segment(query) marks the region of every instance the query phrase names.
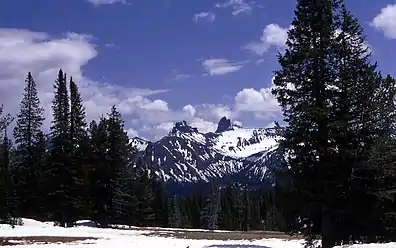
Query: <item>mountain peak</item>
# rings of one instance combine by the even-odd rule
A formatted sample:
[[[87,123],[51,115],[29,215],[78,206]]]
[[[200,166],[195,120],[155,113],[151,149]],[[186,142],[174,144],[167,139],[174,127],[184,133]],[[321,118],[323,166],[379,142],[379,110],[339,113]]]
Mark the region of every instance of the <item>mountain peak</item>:
[[[232,127],[231,120],[225,117],[222,117],[219,122],[218,125],[217,130],[214,132],[219,133],[229,130],[232,130]]]
[[[189,126],[186,121],[183,120],[182,122],[176,122],[170,133],[170,134],[174,134],[180,132],[185,133],[189,133],[198,132],[198,129],[193,127]]]

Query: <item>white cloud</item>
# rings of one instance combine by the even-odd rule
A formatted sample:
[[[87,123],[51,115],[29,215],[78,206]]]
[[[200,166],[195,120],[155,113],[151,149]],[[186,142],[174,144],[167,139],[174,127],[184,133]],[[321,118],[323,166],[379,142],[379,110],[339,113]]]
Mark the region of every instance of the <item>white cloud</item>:
[[[195,117],[194,116],[196,112],[195,106],[194,108],[193,106],[189,104],[190,105],[185,105],[182,110],[185,112],[187,112],[191,117]]]
[[[380,13],[374,17],[374,18],[371,23],[372,26],[379,30],[383,32],[385,36],[392,39],[396,39],[396,4],[390,4],[383,8],[382,8]]]
[[[262,88],[258,90],[252,88],[248,88],[244,89],[237,93],[235,97],[235,114],[237,117],[239,113],[245,112],[249,112],[254,114],[256,118],[263,119],[270,119],[274,118],[279,117],[281,109],[274,95],[271,94],[272,87],[270,88]]]
[[[159,99],[158,95],[168,91],[164,89],[143,89],[123,86],[106,82],[94,81],[83,74],[83,67],[98,55],[95,44],[91,43],[93,39],[88,35],[69,33],[61,37],[54,37],[46,33],[35,32],[19,29],[0,29],[0,104],[4,104],[6,112],[10,112],[15,115],[19,110],[19,105],[24,86],[24,80],[28,71],[31,71],[36,81],[40,95],[41,102],[45,109],[45,131],[48,131],[52,117],[51,102],[53,98],[53,84],[59,69],[62,68],[68,75],[73,77],[79,87],[86,109],[88,121],[95,119],[109,111],[112,105],[116,106],[123,115],[126,129],[131,137],[137,135],[152,138],[160,138],[172,128],[174,122],[184,120],[203,131],[214,131],[220,118],[224,116],[230,117],[237,122],[238,113],[264,113],[267,105],[271,106],[271,99],[263,97],[262,101],[243,98],[243,94],[250,90],[242,90],[235,99],[235,103],[232,107],[221,104],[207,104],[193,105],[189,104],[179,109],[172,109],[164,99]],[[218,59],[204,63],[207,67],[207,71],[213,75],[219,75],[240,69],[242,65],[235,63],[231,63],[226,60]],[[262,108],[256,106],[252,110],[249,105],[263,103]]]
[[[202,12],[194,14],[193,19],[194,22],[198,22],[202,20],[204,20],[208,22],[213,22],[215,19],[216,18],[214,13],[210,12]]]
[[[130,4],[125,0],[84,0],[96,6],[102,5],[113,4]]]
[[[220,3],[215,4],[215,7],[218,8],[231,8],[232,10],[232,14],[235,16],[239,15],[243,13],[248,13],[252,12],[254,4],[256,3],[254,1],[242,0],[227,0],[226,2]]]
[[[126,131],[129,138],[130,137],[139,137],[139,135],[137,131],[132,128],[130,128]]]
[[[178,72],[180,71],[176,69],[173,69],[170,74],[170,76],[169,80],[175,81],[179,81],[188,79],[194,76],[191,74]]]
[[[243,47],[243,48],[251,51],[261,56],[268,51],[271,47],[275,47],[279,49],[281,49],[285,47],[285,43],[287,39],[287,34],[288,28],[283,28],[281,27],[277,24],[268,24],[263,30],[262,35],[259,42],[252,42]]]
[[[212,76],[221,75],[222,75],[238,71],[244,67],[243,63],[239,62],[231,62],[226,59],[220,59],[216,58],[214,59],[209,59],[202,61],[202,65],[207,73]]]
[[[232,109],[228,106],[221,104],[202,104],[195,107],[197,111],[196,116],[197,116],[204,119],[209,120],[216,123],[223,117],[232,118],[233,112],[232,114]]]
[[[159,99],[155,100],[151,102],[149,102],[146,104],[142,105],[142,108],[148,110],[161,111],[165,111],[163,112],[169,111],[168,103],[163,100]]]
[[[212,122],[205,120],[201,118],[194,118],[189,124],[194,127],[195,127],[202,132],[206,132],[205,133],[209,132],[213,132],[215,131],[217,127],[217,123]]]
[[[146,112],[151,112],[153,116],[157,112],[170,112],[167,103],[161,99],[153,100],[149,98],[166,90],[157,90],[133,88],[120,86],[103,82],[96,82],[83,75],[82,69],[85,64],[98,55],[94,44],[90,43],[90,36],[72,33],[66,34],[62,37],[52,37],[48,34],[19,29],[0,29],[0,98],[7,111],[15,115],[19,110],[19,104],[24,86],[24,80],[28,71],[32,72],[37,84],[40,95],[41,102],[45,109],[46,120],[44,130],[48,130],[52,116],[51,103],[53,96],[53,84],[60,67],[70,76],[72,76],[79,86],[86,110],[88,120],[96,119],[102,114],[106,113],[113,104],[125,115],[135,114],[137,118],[144,121]]]

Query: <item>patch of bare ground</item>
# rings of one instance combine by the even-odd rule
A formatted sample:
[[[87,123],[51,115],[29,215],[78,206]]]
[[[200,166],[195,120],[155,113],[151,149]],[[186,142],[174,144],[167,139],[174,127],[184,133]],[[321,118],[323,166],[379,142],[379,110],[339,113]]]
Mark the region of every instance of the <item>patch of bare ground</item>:
[[[158,232],[157,230],[145,235],[150,236],[170,237],[182,239],[188,239],[199,240],[203,239],[208,240],[253,240],[269,239],[274,238],[286,240],[295,240],[300,239],[303,237],[295,236],[291,236],[287,234],[279,232],[263,231],[249,231],[245,232],[241,231],[219,232],[211,231],[204,232],[194,231],[162,231]]]
[[[15,245],[23,245],[38,244],[42,244],[63,243],[71,243],[81,241],[95,240],[98,238],[86,237],[66,237],[46,236],[29,236],[25,237],[0,237],[0,246],[4,246],[6,245],[10,246]]]

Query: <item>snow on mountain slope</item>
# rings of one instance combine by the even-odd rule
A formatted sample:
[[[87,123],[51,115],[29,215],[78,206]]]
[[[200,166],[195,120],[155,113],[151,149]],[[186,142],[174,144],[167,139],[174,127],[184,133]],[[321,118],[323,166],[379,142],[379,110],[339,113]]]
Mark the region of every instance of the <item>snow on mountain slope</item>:
[[[143,151],[147,148],[149,141],[147,141],[138,137],[135,137],[131,139],[130,140],[131,145],[139,151]]]
[[[216,149],[225,155],[237,158],[247,157],[254,154],[259,152],[268,150],[277,147],[277,142],[274,137],[273,133],[272,133],[267,129],[259,129],[235,128],[237,129],[227,131],[220,133],[218,137],[214,139]]]
[[[139,150],[146,145],[145,156],[149,156],[153,164],[156,169],[156,173],[167,181],[187,183],[200,182],[208,182],[214,180],[235,180],[257,182],[264,182],[272,180],[272,174],[270,168],[275,168],[279,161],[279,156],[276,156],[277,152],[277,143],[274,129],[258,128],[244,128],[236,125],[232,125],[230,120],[224,117],[220,121],[217,129],[215,133],[201,133],[195,128],[188,125],[185,121],[176,123],[172,130],[160,140],[156,142],[144,142],[132,139],[132,142]]]

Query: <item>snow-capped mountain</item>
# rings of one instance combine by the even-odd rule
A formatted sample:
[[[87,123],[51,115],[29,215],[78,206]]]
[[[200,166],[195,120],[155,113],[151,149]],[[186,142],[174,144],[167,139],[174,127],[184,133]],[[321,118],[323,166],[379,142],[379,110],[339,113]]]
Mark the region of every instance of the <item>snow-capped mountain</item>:
[[[135,137],[131,139],[130,142],[133,147],[139,151],[144,151],[147,147],[149,143],[149,142],[145,140],[138,137]]]
[[[244,128],[240,126],[231,124],[230,120],[224,117],[219,122],[216,132],[202,133],[195,128],[190,126],[184,121],[176,123],[171,131],[159,141],[155,142],[150,142],[137,138],[131,140],[132,144],[141,151],[152,161],[157,174],[169,182],[184,183],[236,180],[256,183],[271,182],[273,178],[270,170],[280,164],[280,157],[277,152],[277,144],[275,130],[271,128]]]

